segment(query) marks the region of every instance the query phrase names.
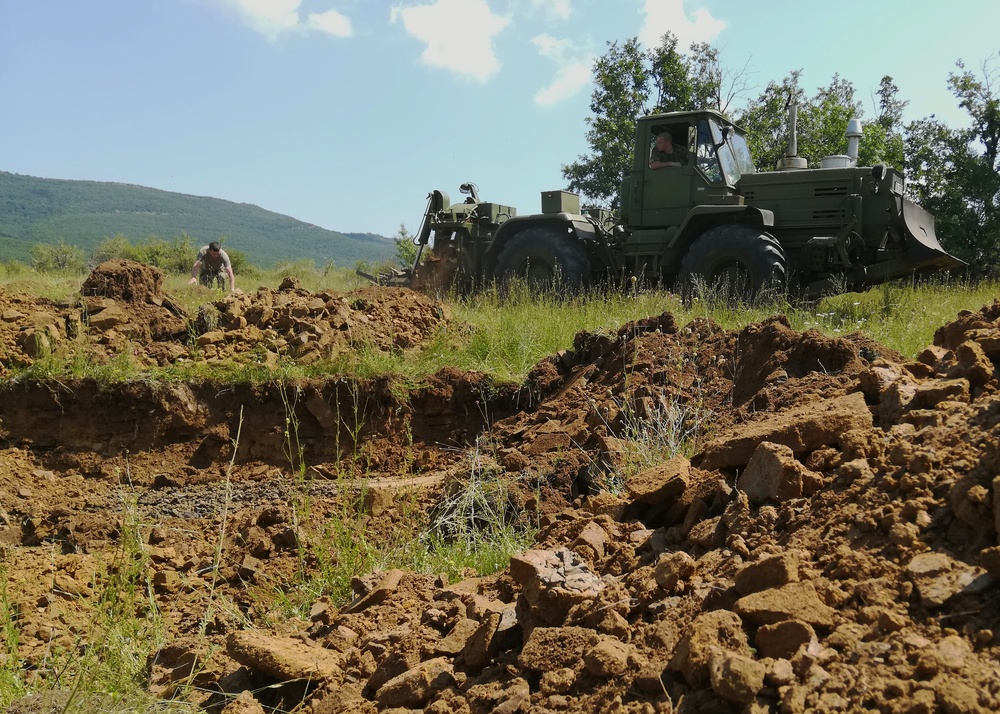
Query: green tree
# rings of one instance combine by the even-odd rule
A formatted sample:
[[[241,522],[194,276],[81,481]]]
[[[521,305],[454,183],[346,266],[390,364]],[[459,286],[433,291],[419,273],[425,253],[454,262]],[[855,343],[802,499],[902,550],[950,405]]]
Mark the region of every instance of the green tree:
[[[76,246],[68,244],[61,238],[56,245],[42,244],[35,244],[30,251],[32,266],[39,272],[45,273],[54,272],[67,272],[78,273],[83,272],[86,267],[83,250]]]
[[[1000,272],[1000,208],[1000,101],[995,88],[1000,69],[998,56],[983,63],[979,75],[967,70],[961,60],[957,64],[959,72],[948,75],[951,90],[972,121],[967,128],[951,129],[932,116],[909,124],[906,129],[909,187],[912,195],[926,208],[935,214],[937,235],[944,247],[969,262],[974,275],[995,276]]]
[[[821,159],[826,156],[846,154],[848,147],[846,132],[849,121],[853,118],[861,118],[863,108],[855,98],[855,89],[850,82],[835,74],[828,86],[819,88],[815,96],[804,106],[799,108],[798,151],[799,155],[805,157],[811,166],[818,166]]]
[[[771,82],[758,98],[751,100],[734,121],[748,131],[748,143],[759,170],[773,170],[779,160],[787,154],[789,138],[788,105],[793,101],[798,107],[797,136],[797,155],[814,167],[818,166],[823,157],[846,153],[848,146],[846,134],[848,123],[852,118],[863,119],[863,108],[855,96],[855,89],[849,81],[835,74],[828,86],[819,88],[812,97],[807,97],[800,84],[801,70],[794,70],[781,83]],[[898,167],[903,167],[902,112],[907,103],[898,99],[898,90],[891,77],[885,75],[880,82],[878,114],[874,122],[863,122],[863,136],[860,144],[858,161],[861,166],[883,163]]]
[[[617,207],[621,178],[630,165],[635,117],[642,113],[650,97],[652,72],[649,55],[642,50],[637,38],[631,38],[619,47],[617,42],[609,43],[607,53],[595,61],[592,74],[595,86],[590,103],[591,116],[586,118],[587,129],[586,138],[591,152],[562,168],[563,175],[568,181],[568,189],[585,195],[587,201],[606,206]]]
[[[393,239],[395,244],[396,258],[400,265],[408,268],[412,266],[416,258],[417,252],[417,247],[413,241],[414,236],[410,234],[405,225],[402,221],[396,235]]]
[[[591,97],[586,136],[590,151],[561,169],[569,190],[582,193],[587,204],[614,208],[618,206],[621,180],[632,164],[635,121],[639,115],[710,108],[724,113],[733,99],[745,89],[745,69],[735,73],[727,72],[721,67],[717,50],[706,43],[694,43],[686,55],[678,51],[678,39],[668,31],[657,47],[647,51],[642,48],[637,38],[631,38],[620,45],[616,42],[608,42],[608,51],[594,62],[593,75],[595,88]]]
[[[770,82],[760,96],[748,102],[746,108],[736,116],[736,123],[747,131],[747,141],[758,170],[773,170],[779,159],[786,155],[788,147],[788,130],[787,126],[789,101],[794,101],[799,107],[806,103],[805,94],[800,85],[801,70],[795,70],[783,79],[781,83]]]
[[[91,252],[91,262],[96,265],[115,259],[133,259],[133,246],[125,235],[118,233],[113,236],[102,239],[98,244]]]
[[[904,149],[904,136],[903,113],[908,102],[898,99],[898,88],[891,76],[886,75],[881,79],[878,94],[877,115],[874,122],[866,122],[863,127],[863,135],[859,152],[859,164],[869,166],[884,164],[901,169],[905,166]]]

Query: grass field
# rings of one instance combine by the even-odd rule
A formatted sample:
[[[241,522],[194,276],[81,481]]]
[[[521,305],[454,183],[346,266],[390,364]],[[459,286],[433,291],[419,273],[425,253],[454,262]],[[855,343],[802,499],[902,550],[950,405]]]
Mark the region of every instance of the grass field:
[[[446,297],[455,318],[468,327],[456,333],[441,334],[417,354],[391,355],[360,350],[353,361],[309,367],[308,375],[348,372],[363,377],[392,372],[414,378],[448,367],[486,372],[501,380],[521,380],[539,360],[571,345],[578,330],[611,334],[626,322],[670,312],[681,326],[695,318],[710,318],[725,329],[740,329],[776,314],[784,314],[795,330],[815,329],[831,337],[858,332],[912,360],[933,341],[934,331],[964,310],[975,311],[1000,297],[1000,282],[967,283],[938,280],[917,284],[904,281],[884,284],[861,293],[847,293],[812,301],[792,301],[783,296],[744,306],[709,294],[685,306],[677,294],[661,290],[597,291],[569,298],[552,294],[536,295],[523,290],[501,296],[495,289],[465,298]],[[314,270],[310,266],[291,264],[282,269],[237,276],[237,288],[249,293],[263,286],[276,288],[286,276],[295,276],[305,290],[345,291],[369,285],[349,270]],[[86,275],[42,275],[27,271],[12,275],[0,274],[0,289],[64,301],[78,293]],[[187,285],[187,276],[169,275],[163,288],[193,315],[204,302],[222,297],[221,293]],[[275,377],[298,376],[292,371]]]

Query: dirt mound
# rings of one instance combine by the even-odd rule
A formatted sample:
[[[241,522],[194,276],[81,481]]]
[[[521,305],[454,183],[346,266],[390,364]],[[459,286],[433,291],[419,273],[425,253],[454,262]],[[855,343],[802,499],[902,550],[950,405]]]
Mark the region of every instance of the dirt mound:
[[[391,352],[416,348],[439,332],[451,319],[444,304],[409,290],[388,291],[369,287],[345,294],[328,291],[313,294],[287,279],[278,289],[260,288],[255,294],[231,294],[202,306],[196,316],[189,316],[173,298],[161,292],[163,276],[157,268],[126,260],[112,260],[98,266],[84,282],[79,298],[60,304],[29,296],[0,293],[0,334],[5,346],[0,347],[0,377],[53,353],[104,362],[125,354],[142,366],[162,366],[195,361],[236,361],[261,363],[274,369],[284,359],[303,364],[334,359],[359,348]]]
[[[836,338],[792,330],[781,316],[734,332],[702,319],[680,327],[669,313],[625,325],[615,335],[579,334],[570,350],[537,364],[524,385],[494,385],[481,376],[446,370],[409,394],[387,380],[218,389],[207,385],[129,385],[111,393],[91,385],[9,385],[1,392],[0,537],[18,556],[6,564],[18,611],[20,657],[35,663],[85,630],[79,618],[96,570],[125,528],[121,483],[136,489],[148,556],[148,578],[171,637],[149,662],[149,688],[161,697],[185,696],[211,712],[244,710],[491,712],[986,712],[1000,710],[1000,613],[995,606],[1000,575],[1000,303],[945,324],[917,362],[910,362],[858,335]],[[336,474],[365,475],[365,515],[358,525],[374,533],[406,515],[399,490],[417,489],[419,508],[431,508],[467,478],[472,454],[478,470],[504,474],[514,488],[512,503],[540,526],[535,544],[498,575],[449,583],[444,577],[389,570],[354,581],[354,600],[344,605],[319,596],[302,621],[257,611],[256,592],[279,587],[300,567],[305,538],[295,498],[306,498],[319,521],[341,518],[345,484]],[[217,301],[216,342],[218,356],[239,354],[256,328],[274,341],[305,332],[311,337],[281,354],[307,356],[326,331],[360,335],[388,350],[419,343],[445,317],[438,305],[398,293],[311,294],[292,285]],[[311,479],[293,483],[281,425],[295,420]],[[222,497],[229,508],[223,561],[213,569]],[[206,616],[210,596],[231,604]]]
[[[115,259],[98,265],[85,280],[81,289],[81,295],[109,298],[129,303],[141,303],[150,302],[161,297],[161,289],[163,282],[163,273],[156,267],[129,260]]]

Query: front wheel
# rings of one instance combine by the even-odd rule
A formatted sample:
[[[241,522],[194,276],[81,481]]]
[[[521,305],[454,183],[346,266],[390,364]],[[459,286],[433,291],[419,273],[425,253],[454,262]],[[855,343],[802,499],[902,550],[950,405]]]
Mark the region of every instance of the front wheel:
[[[787,260],[783,248],[772,236],[752,226],[736,224],[713,227],[695,240],[682,259],[679,278],[682,295],[687,303],[696,293],[719,295],[738,301],[753,300],[768,292],[777,293],[785,289],[787,281]]]
[[[549,289],[561,287],[578,288],[588,284],[590,276],[590,262],[584,247],[576,237],[568,233],[563,234],[551,228],[536,227],[526,229],[512,238],[500,252],[493,276],[504,285],[515,279],[521,279],[534,289]]]

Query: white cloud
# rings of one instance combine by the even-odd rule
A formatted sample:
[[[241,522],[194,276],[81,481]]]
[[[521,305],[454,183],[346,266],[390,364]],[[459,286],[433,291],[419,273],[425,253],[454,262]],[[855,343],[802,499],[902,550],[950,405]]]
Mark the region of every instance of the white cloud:
[[[572,0],[531,0],[532,8],[540,8],[546,11],[550,15],[561,20],[568,20],[572,12],[571,4]]]
[[[485,0],[436,0],[430,4],[393,7],[390,14],[390,22],[401,21],[406,32],[426,44],[421,59],[424,64],[445,69],[480,82],[485,82],[501,68],[493,48],[493,38],[510,23],[510,17],[494,14]]]
[[[642,13],[646,16],[639,36],[640,42],[645,46],[650,48],[658,46],[663,35],[670,30],[678,39],[678,51],[686,52],[693,43],[712,42],[728,24],[724,21],[714,18],[707,9],[701,8],[687,13],[684,8],[685,0],[646,0]]]
[[[350,37],[354,33],[350,19],[335,10],[330,10],[323,13],[313,13],[308,15],[306,25],[311,28],[318,30],[337,37]]]
[[[334,10],[318,13],[311,13],[304,20],[300,13],[301,0],[224,0],[227,4],[235,8],[255,31],[273,40],[290,32],[317,31],[339,37],[350,37],[353,32],[350,19]]]
[[[593,57],[575,45],[571,40],[554,38],[546,33],[532,38],[532,42],[537,48],[540,55],[554,61],[557,66],[555,76],[550,84],[536,93],[534,97],[535,103],[542,106],[551,106],[575,95],[590,82]]]
[[[534,99],[535,103],[542,106],[550,106],[558,103],[575,95],[591,81],[591,61],[566,65],[558,69],[556,75],[550,85],[536,93]]]

